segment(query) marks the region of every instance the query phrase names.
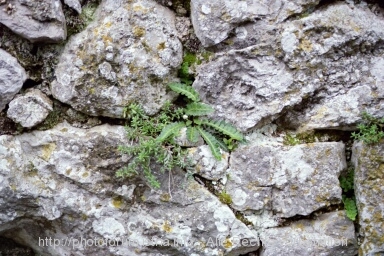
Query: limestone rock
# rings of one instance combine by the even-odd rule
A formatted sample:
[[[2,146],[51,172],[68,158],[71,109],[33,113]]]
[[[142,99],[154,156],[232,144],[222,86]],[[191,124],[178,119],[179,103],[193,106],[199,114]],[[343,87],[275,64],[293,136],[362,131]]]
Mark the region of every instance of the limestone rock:
[[[341,201],[341,191],[338,178],[341,171],[346,168],[343,143],[330,142],[324,143],[303,144],[294,146],[279,146],[275,144],[267,144],[261,145],[257,143],[241,147],[231,154],[228,173],[229,177],[226,186],[226,191],[231,195],[233,203],[231,205],[234,209],[245,212],[249,211],[252,216],[254,211],[267,214],[274,213],[267,218],[288,218],[297,215],[307,215],[321,208]],[[255,214],[254,219],[263,218],[267,215],[259,216]]]
[[[67,35],[66,28],[65,18],[62,10],[62,6],[60,0],[45,0],[39,1],[22,0],[18,1],[11,1],[9,2],[5,1],[5,4],[0,7],[0,22],[15,33],[33,42],[57,42],[64,41]]]
[[[304,103],[299,107],[288,112],[282,121],[285,125],[289,125],[302,131],[325,128],[351,129],[361,121],[362,112],[366,111],[376,117],[382,117],[384,113],[384,80],[382,69],[384,62],[384,50],[382,46],[382,38],[384,38],[384,17],[373,15],[371,10],[363,6],[352,6],[345,4],[339,3],[329,6],[321,11],[315,12],[311,15],[285,27],[281,40],[284,57],[289,66],[303,71],[307,70],[307,78],[302,77],[302,82],[306,83],[310,76],[312,81],[320,81],[322,85],[315,92],[307,94],[303,99]]]
[[[192,165],[194,168],[194,172],[199,175],[200,175],[206,179],[211,180],[218,180],[225,177],[228,167],[229,153],[222,151],[222,159],[218,162],[214,156],[213,156],[211,151],[208,145],[203,145],[196,148],[190,148],[189,153],[191,160]]]
[[[328,256],[338,255],[342,256],[352,256],[357,255],[357,242],[354,230],[353,222],[348,219],[343,211],[324,213],[313,220],[301,220],[293,223],[286,227],[272,228],[261,231],[260,237],[263,245],[259,256],[272,256],[279,255],[294,256],[298,255],[315,256],[321,255]]]
[[[64,3],[73,9],[79,14],[81,14],[82,10],[80,1],[78,0],[64,0]]]
[[[213,60],[197,69],[198,75],[193,85],[202,97],[203,101],[212,105],[216,111],[215,115],[228,120],[244,131],[259,127],[277,118],[282,126],[307,130],[326,128],[351,129],[361,120],[361,114],[364,110],[377,117],[384,115],[384,89],[381,67],[384,62],[384,49],[381,42],[384,37],[384,17],[375,14],[364,4],[354,6],[343,2],[337,2],[319,9],[300,19],[275,24],[271,23],[266,24],[250,23],[239,27],[238,36],[243,33],[244,37],[239,37],[235,46],[218,47],[218,52]]]
[[[17,59],[12,56],[4,50],[0,49],[0,111],[4,109],[5,107],[13,98],[19,91],[22,87],[24,82],[27,78],[26,73],[22,66],[18,63]]]
[[[266,53],[260,53],[251,47],[243,50],[232,50],[221,54],[217,54],[214,60],[198,68],[198,75],[192,86],[199,92],[203,101],[208,103],[216,109],[214,115],[220,118],[229,120],[243,131],[251,128],[257,125],[261,121],[268,118],[271,119],[281,112],[285,107],[300,103],[303,95],[308,91],[314,90],[313,85],[310,83],[303,87],[298,88],[298,85],[294,81],[294,77],[292,71],[280,60],[273,56],[270,56]]]
[[[9,107],[7,112],[7,116],[17,123],[21,124],[24,128],[30,128],[44,121],[47,116],[48,116],[49,112],[53,110],[52,105],[52,101],[45,95],[41,91],[34,89],[30,89],[25,95],[17,97],[9,103]]]
[[[276,21],[281,21],[294,14],[301,13],[309,6],[313,6],[318,4],[320,0],[300,1],[284,1],[280,0],[271,2],[267,0],[257,1],[245,0],[241,1],[229,0],[214,0],[209,2],[202,0],[191,0],[191,17],[197,37],[199,38],[203,46],[208,47],[219,43],[227,38],[229,34],[242,24],[252,22],[259,20]]]
[[[70,105],[77,110],[90,115],[97,116],[122,117],[122,109],[130,103],[135,102],[140,103],[148,114],[154,114],[160,109],[165,101],[173,99],[175,95],[167,91],[167,84],[176,79],[176,72],[182,60],[182,47],[176,36],[177,32],[174,23],[174,14],[168,9],[150,0],[124,1],[116,1],[108,0],[102,2],[98,9],[95,21],[88,26],[86,30],[72,37],[66,46],[55,71],[57,79],[52,82],[52,93],[55,98]]]
[[[230,255],[235,256],[257,250],[259,246],[258,236],[240,221],[235,216],[228,206],[224,205],[204,187],[192,179],[186,179],[184,171],[178,170],[163,174],[155,168],[155,173],[161,181],[162,186],[160,190],[154,191],[144,186],[143,182],[137,179],[128,180],[121,182],[114,178],[115,171],[129,162],[129,156],[122,156],[117,150],[117,146],[128,143],[124,127],[104,125],[88,129],[77,129],[63,122],[50,130],[27,133],[14,137],[5,135],[0,137],[0,200],[1,204],[0,217],[0,233],[34,249],[38,253],[44,255],[66,255],[82,253],[84,255],[133,255],[138,252],[149,255]],[[72,237],[71,246],[48,246],[49,238],[64,240]],[[95,246],[95,239],[100,242],[99,246]],[[106,246],[112,242],[116,246]],[[87,245],[80,239],[86,239]]]
[[[384,235],[383,225],[384,221],[384,189],[383,185],[384,175],[384,144],[382,143],[377,145],[369,146],[361,142],[355,142],[352,149],[352,162],[354,163],[355,171],[355,180],[354,178],[355,188],[356,202],[359,216],[360,234],[362,238],[362,242],[360,246],[360,251],[361,255],[379,255],[384,253],[384,243],[383,239]]]

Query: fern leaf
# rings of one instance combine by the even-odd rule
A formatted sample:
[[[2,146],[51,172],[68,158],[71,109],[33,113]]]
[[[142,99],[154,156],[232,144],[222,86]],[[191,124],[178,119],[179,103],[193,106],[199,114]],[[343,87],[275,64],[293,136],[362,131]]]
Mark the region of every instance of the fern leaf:
[[[347,217],[353,221],[357,220],[356,219],[357,213],[357,209],[355,201],[353,198],[345,198],[343,201]]]
[[[199,96],[197,92],[190,86],[184,85],[186,84],[176,83],[172,83],[168,85],[172,90],[183,95],[184,95],[194,102],[198,102],[199,100]]]
[[[240,141],[242,141],[245,139],[244,138],[243,134],[239,131],[232,125],[223,121],[217,121],[205,119],[203,119],[202,122],[203,125],[207,125],[224,134],[227,135],[233,139]]]
[[[179,130],[185,126],[186,125],[182,122],[175,122],[177,123],[172,123],[164,127],[160,134],[156,139],[156,140],[161,142],[165,140],[170,136],[176,134]]]
[[[186,107],[185,114],[193,116],[199,116],[206,115],[210,114],[214,112],[214,109],[210,106],[206,104],[199,102],[195,102],[188,104]]]
[[[221,160],[221,155],[220,148],[217,141],[218,141],[212,134],[204,130],[200,127],[196,127],[196,128],[199,132],[203,138],[210,148],[213,155],[217,160]]]
[[[187,132],[187,138],[190,142],[195,143],[197,142],[199,137],[199,133],[197,129],[194,127],[188,127]]]

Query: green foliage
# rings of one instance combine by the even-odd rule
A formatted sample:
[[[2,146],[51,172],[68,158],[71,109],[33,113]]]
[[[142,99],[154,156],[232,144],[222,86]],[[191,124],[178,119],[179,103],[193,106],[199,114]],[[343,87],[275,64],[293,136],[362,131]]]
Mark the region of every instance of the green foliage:
[[[189,99],[193,101],[194,102],[198,102],[199,100],[199,96],[198,94],[192,87],[185,84],[179,83],[172,83],[168,85],[172,90],[187,97]]]
[[[221,158],[220,148],[220,144],[216,138],[210,133],[204,130],[202,127],[198,126],[197,125],[197,129],[203,138],[210,148],[213,155],[217,160],[220,160]]]
[[[138,104],[133,103],[126,107],[123,112],[123,117],[129,119],[129,124],[126,128],[127,132],[127,136],[130,141],[129,146],[120,146],[118,150],[132,156],[130,163],[115,174],[119,177],[127,178],[142,174],[143,173],[150,186],[154,188],[160,188],[160,184],[151,168],[155,167],[160,168],[160,172],[169,171],[176,167],[186,169],[189,165],[185,150],[173,140],[184,126],[187,128],[187,139],[192,142],[197,142],[200,135],[209,146],[214,157],[219,161],[222,156],[220,150],[231,150],[235,148],[238,142],[244,140],[244,136],[233,126],[222,121],[215,121],[200,117],[211,113],[215,110],[210,106],[200,102],[198,93],[190,86],[180,83],[171,83],[169,86],[172,90],[185,96],[188,102],[185,108],[179,107],[167,102],[159,114],[153,117],[148,116]],[[213,132],[206,130],[206,126],[212,128]]]
[[[180,83],[171,83],[169,86],[172,90],[186,96],[192,102],[187,104],[184,112],[183,118],[185,120],[185,125],[187,128],[187,138],[192,142],[196,142],[198,138],[197,132],[198,132],[210,148],[213,155],[218,161],[222,158],[220,149],[227,151],[236,148],[237,142],[244,141],[244,136],[232,125],[223,121],[217,121],[199,117],[213,113],[214,109],[208,105],[200,102],[198,93],[190,86]],[[206,130],[206,128],[212,128],[213,132]],[[197,129],[191,129],[190,127],[193,127]]]
[[[339,182],[340,180],[340,185],[344,193],[346,193],[350,191],[354,190],[354,172],[353,168],[350,168],[345,176],[340,176]]]
[[[356,220],[357,212],[356,202],[354,194],[354,170],[353,168],[349,168],[346,174],[343,175],[339,177],[340,185],[342,189],[342,199],[346,213],[347,217],[353,221],[355,221]]]
[[[138,104],[132,104],[125,108],[123,113],[124,117],[130,119],[130,125],[126,127],[127,132],[127,136],[130,141],[130,146],[120,146],[118,150],[133,157],[130,163],[125,167],[117,171],[116,176],[123,178],[129,178],[137,175],[143,173],[151,188],[160,188],[160,184],[153,173],[152,168],[157,163],[161,172],[170,171],[177,166],[181,168],[187,168],[188,162],[185,151],[170,138],[172,134],[177,133],[177,130],[184,125],[174,121],[180,119],[181,112],[177,110],[168,102],[163,108],[160,114],[154,117],[149,117]]]
[[[199,116],[208,115],[214,112],[214,109],[210,106],[206,104],[199,102],[191,102],[193,103],[189,103],[186,107],[185,112],[186,115],[197,116]]]
[[[174,122],[176,123],[172,123],[164,127],[160,134],[157,138],[158,141],[162,142],[166,140],[166,139],[172,135],[177,135],[177,134],[180,130],[180,129],[184,127],[186,125],[182,122]]]
[[[301,140],[297,138],[296,135],[292,134],[286,134],[285,138],[284,136],[283,144],[286,145],[292,146],[297,145],[301,143],[300,141]]]
[[[353,132],[352,134],[352,138],[356,140],[360,140],[367,144],[373,144],[377,143],[382,139],[384,138],[384,130],[383,132],[384,124],[384,118],[379,119],[372,116],[366,112],[363,112],[362,116],[363,120],[363,122],[356,127],[360,130],[357,132]]]
[[[233,126],[230,124],[223,121],[212,121],[207,119],[203,119],[202,122],[203,125],[206,125],[211,127],[235,140],[242,141],[244,140],[244,136]]]
[[[230,195],[227,193],[225,192],[227,191],[222,191],[218,196],[219,200],[224,204],[230,204],[232,203],[232,199]]]
[[[66,19],[68,33],[68,37],[74,34],[78,33],[83,30],[94,20],[95,16],[95,12],[98,6],[100,1],[98,0],[90,0],[82,7],[82,11],[80,15],[76,16],[68,14],[67,12],[65,16],[69,18]]]
[[[188,52],[187,52],[184,54],[183,61],[179,70],[178,76],[180,77],[183,82],[186,82],[182,80],[189,80],[193,79],[193,77],[190,73],[190,67],[194,64],[198,62],[196,55],[192,53]]]
[[[193,143],[194,143],[198,142],[199,134],[199,133],[196,127],[188,127],[187,130],[187,139]]]
[[[355,198],[343,198],[343,201],[347,217],[353,221],[357,220],[356,219],[357,214],[357,210]]]

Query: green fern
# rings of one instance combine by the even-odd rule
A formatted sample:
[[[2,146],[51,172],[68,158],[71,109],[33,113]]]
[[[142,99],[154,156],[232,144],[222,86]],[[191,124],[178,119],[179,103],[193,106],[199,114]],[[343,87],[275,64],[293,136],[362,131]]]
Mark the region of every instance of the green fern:
[[[178,83],[172,83],[168,85],[172,90],[185,96],[194,102],[198,102],[199,100],[199,96],[197,92],[190,86],[184,84]]]
[[[197,128],[196,127],[192,127],[192,126],[187,128],[187,138],[190,142],[195,143],[197,142],[199,137],[199,133],[197,129],[195,129]]]
[[[244,136],[233,126],[230,124],[223,121],[217,121],[206,119],[202,119],[202,124],[208,126],[209,126],[222,133],[229,136],[229,137],[239,141],[243,141],[244,140]]]
[[[206,104],[199,102],[191,102],[193,103],[189,103],[186,107],[185,114],[193,116],[201,116],[210,114],[214,112],[214,109],[210,106]]]
[[[353,221],[357,220],[356,219],[357,213],[357,209],[356,204],[354,198],[343,198],[344,207],[346,212],[347,217]]]
[[[172,135],[178,134],[176,133],[179,132],[181,128],[185,127],[185,123],[181,122],[175,122],[177,123],[172,123],[164,127],[160,134],[157,138],[158,141],[164,141],[169,137]]]
[[[195,128],[199,131],[199,132],[203,138],[210,148],[213,155],[217,160],[221,160],[221,154],[219,144],[217,139],[211,134],[200,127],[199,126]]]

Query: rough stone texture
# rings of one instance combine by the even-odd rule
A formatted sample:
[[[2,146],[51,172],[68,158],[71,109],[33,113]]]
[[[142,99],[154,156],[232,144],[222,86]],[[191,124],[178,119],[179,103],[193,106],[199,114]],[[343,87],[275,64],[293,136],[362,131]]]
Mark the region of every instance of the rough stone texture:
[[[17,1],[10,1],[1,6],[0,11],[0,23],[6,26],[15,33],[33,42],[59,42],[66,39],[66,27],[65,18],[62,10],[62,6],[60,0],[43,0],[39,1],[23,0]]]
[[[19,91],[22,87],[24,82],[27,78],[25,70],[21,67],[16,58],[15,58],[5,51],[0,48],[0,111],[2,111],[5,107],[13,98]]]
[[[81,14],[82,10],[80,1],[78,0],[64,0],[64,3],[73,9],[76,10],[77,13]]]
[[[66,46],[55,71],[57,79],[52,84],[52,93],[55,98],[70,105],[77,110],[93,116],[121,117],[123,107],[134,101],[142,105],[147,113],[154,114],[159,110],[165,101],[174,98],[175,94],[167,93],[166,87],[168,83],[175,80],[177,70],[182,60],[182,47],[176,36],[177,32],[174,25],[174,14],[166,8],[150,0],[124,1],[116,1],[108,0],[102,2],[97,12],[95,21],[84,31],[72,37]]]
[[[45,95],[39,90],[31,89],[25,95],[17,97],[9,103],[9,107],[7,112],[7,116],[17,123],[21,125],[26,128],[30,128],[44,121],[47,116],[48,116],[49,112],[53,110],[52,105],[52,101]]]
[[[355,194],[359,217],[360,233],[362,241],[359,251],[359,255],[364,255],[371,256],[384,254],[384,189],[383,185],[384,179],[384,144],[382,141],[380,144],[372,146],[368,146],[361,142],[355,142],[352,149],[352,159],[355,169]]]
[[[117,145],[127,143],[124,127],[104,125],[88,129],[78,129],[63,123],[48,131],[27,133],[14,137],[5,135],[0,137],[0,201],[2,208],[0,212],[0,232],[3,236],[11,238],[43,255],[134,255],[139,252],[147,255],[238,255],[257,250],[259,246],[257,235],[236,218],[233,212],[202,186],[192,179],[185,179],[185,172],[175,170],[171,175],[155,173],[161,181],[163,187],[157,191],[151,191],[139,180],[131,180],[120,182],[113,178],[115,172],[129,161],[128,157],[120,155],[117,151]],[[67,246],[38,246],[38,238],[59,239],[97,239],[122,240],[122,244],[115,246],[86,246],[80,243],[67,242]],[[248,246],[238,243],[247,239]],[[150,246],[157,242],[165,246]]]
[[[263,246],[259,255],[262,256],[274,256],[278,255],[295,256],[299,255],[314,256],[355,256],[357,253],[357,242],[354,230],[353,222],[346,217],[344,211],[325,213],[312,220],[301,220],[293,223],[287,227],[274,228],[263,230],[260,235]]]
[[[197,37],[199,38],[203,46],[208,47],[219,43],[227,38],[231,32],[240,33],[236,28],[245,23],[249,23],[253,21],[261,20],[276,21],[281,21],[294,14],[303,12],[306,8],[306,6],[313,6],[318,4],[320,0],[314,0],[286,1],[280,0],[271,2],[267,0],[258,1],[246,0],[239,1],[231,0],[214,0],[209,2],[202,0],[191,0],[191,17]]]
[[[384,48],[382,41],[384,37],[384,15],[374,15],[371,10],[363,6],[350,6],[346,4],[335,4],[328,7],[323,11],[316,12],[298,22],[286,27],[282,35],[281,41],[285,59],[291,68],[296,68],[308,74],[312,72],[311,79],[321,83],[316,92],[309,94],[304,100],[308,104],[303,104],[302,108],[293,111],[287,114],[284,121],[302,130],[306,130],[326,128],[336,128],[349,129],[361,120],[361,112],[366,111],[377,117],[384,116],[384,79],[382,71]]]
[[[244,25],[249,31],[235,47],[217,47],[226,51],[217,53],[215,58],[210,63],[200,66],[197,78],[192,86],[198,90],[204,101],[214,106],[217,116],[229,120],[243,130],[259,127],[286,113],[278,122],[286,127],[297,128],[303,131],[312,129],[331,128],[350,129],[361,120],[361,112],[366,110],[376,116],[382,116],[384,111],[384,90],[382,74],[380,72],[383,61],[384,45],[382,44],[384,21],[383,15],[375,15],[364,4],[353,6],[346,3],[337,2],[319,9],[303,18],[278,24],[260,25],[253,23]],[[257,34],[253,32],[262,28]]]
[[[222,151],[222,159],[218,162],[214,156],[213,156],[211,151],[208,145],[203,145],[196,148],[192,148],[188,151],[192,161],[192,165],[194,169],[193,172],[209,180],[218,180],[225,177],[228,167],[229,153]]]
[[[288,218],[297,215],[308,215],[314,211],[329,205],[340,203],[341,199],[341,190],[339,186],[338,176],[342,170],[346,168],[346,164],[344,152],[344,144],[337,142],[321,143],[304,144],[293,146],[286,146],[270,143],[261,144],[257,143],[241,147],[231,154],[228,172],[229,176],[226,186],[226,191],[231,195],[233,203],[231,205],[234,209],[242,211],[251,216],[251,221],[260,226],[268,225],[267,218],[273,225],[273,219],[280,218]]]
[[[284,107],[296,104],[300,102],[302,97],[311,86],[307,85],[309,88],[303,88],[299,90],[298,86],[294,81],[294,77],[282,61],[273,56],[269,56],[257,53],[251,48],[238,51],[232,50],[223,54],[216,55],[215,59],[207,64],[203,65],[198,68],[198,76],[193,85],[200,94],[203,101],[207,102],[214,107],[216,111],[214,115],[218,117],[228,119],[237,126],[240,130],[246,130],[253,127],[265,117],[271,117],[281,112]]]

